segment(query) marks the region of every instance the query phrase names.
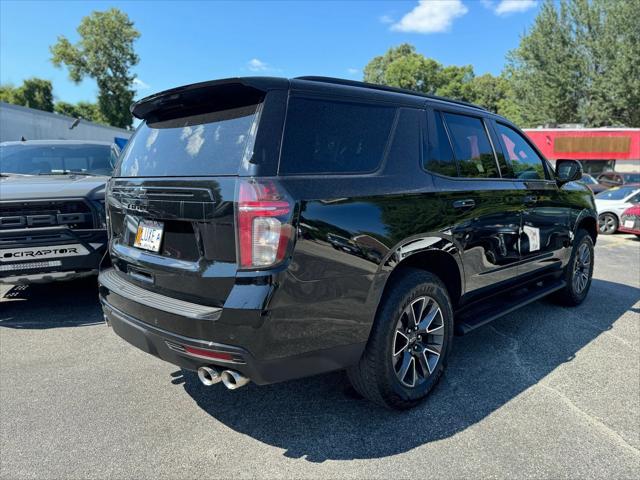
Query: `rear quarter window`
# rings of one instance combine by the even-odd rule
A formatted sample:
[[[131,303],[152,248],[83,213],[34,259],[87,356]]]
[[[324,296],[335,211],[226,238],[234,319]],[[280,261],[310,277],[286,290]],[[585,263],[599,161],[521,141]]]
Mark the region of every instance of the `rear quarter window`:
[[[458,170],[451,144],[444,126],[440,112],[436,111],[434,117],[434,122],[429,141],[427,159],[425,166],[426,169],[432,172],[452,177],[458,176]]]
[[[470,178],[501,178],[491,144],[483,122],[480,118],[459,114],[445,112],[443,115],[451,136],[455,156],[458,163],[459,176]]]
[[[292,97],[289,102],[280,160],[280,174],[344,174],[367,173],[375,171],[382,162],[396,113],[395,107],[326,100]]]

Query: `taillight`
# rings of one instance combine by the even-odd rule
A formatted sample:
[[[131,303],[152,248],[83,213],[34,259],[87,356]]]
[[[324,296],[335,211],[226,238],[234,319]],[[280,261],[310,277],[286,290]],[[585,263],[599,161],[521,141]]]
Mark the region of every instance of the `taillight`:
[[[237,214],[237,220],[240,266],[244,268],[260,268],[274,265],[284,260],[293,231],[291,224],[292,206],[282,190],[277,187],[275,181],[240,180],[238,191]]]

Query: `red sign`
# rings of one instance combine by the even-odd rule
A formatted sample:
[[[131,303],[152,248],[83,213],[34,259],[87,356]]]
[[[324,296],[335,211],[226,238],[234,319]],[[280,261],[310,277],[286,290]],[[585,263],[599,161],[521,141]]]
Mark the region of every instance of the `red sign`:
[[[552,160],[563,159],[588,160],[640,160],[640,128],[626,128],[616,129],[602,128],[600,129],[528,129],[524,131],[548,159]]]

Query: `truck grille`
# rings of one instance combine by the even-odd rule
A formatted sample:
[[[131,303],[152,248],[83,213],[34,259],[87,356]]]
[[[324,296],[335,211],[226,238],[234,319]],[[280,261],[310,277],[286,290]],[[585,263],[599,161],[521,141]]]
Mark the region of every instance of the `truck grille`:
[[[79,200],[57,200],[13,202],[0,202],[0,230],[9,229],[32,229],[61,226],[73,229],[94,229],[94,215],[91,208],[87,202]]]

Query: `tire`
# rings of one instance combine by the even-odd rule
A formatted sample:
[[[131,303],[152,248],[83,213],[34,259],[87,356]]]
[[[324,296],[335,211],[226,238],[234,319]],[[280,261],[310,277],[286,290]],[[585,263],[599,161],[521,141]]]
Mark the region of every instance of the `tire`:
[[[412,408],[425,398],[438,382],[446,366],[453,338],[453,312],[446,288],[439,278],[428,272],[415,269],[405,269],[385,293],[377,312],[365,351],[358,364],[348,369],[347,374],[355,390],[364,397],[383,407],[400,410]],[[417,316],[420,320],[416,331],[407,331],[416,327],[411,312],[419,312]]]
[[[618,229],[619,223],[617,218],[615,214],[611,213],[603,213],[598,218],[598,228],[600,233],[606,235],[614,234]]]
[[[576,306],[581,304],[587,296],[591,284],[594,265],[594,246],[592,238],[586,230],[581,229],[577,232],[569,262],[565,268],[564,278],[566,286],[553,294],[553,298],[559,303],[566,306]],[[582,274],[586,275],[586,279],[584,275],[578,282],[576,276]],[[585,257],[588,257],[588,265],[584,264]]]

